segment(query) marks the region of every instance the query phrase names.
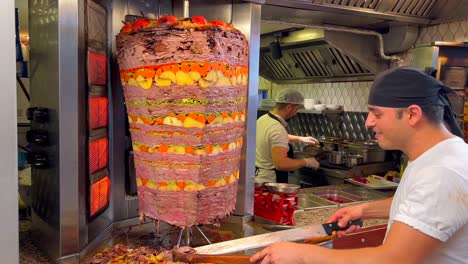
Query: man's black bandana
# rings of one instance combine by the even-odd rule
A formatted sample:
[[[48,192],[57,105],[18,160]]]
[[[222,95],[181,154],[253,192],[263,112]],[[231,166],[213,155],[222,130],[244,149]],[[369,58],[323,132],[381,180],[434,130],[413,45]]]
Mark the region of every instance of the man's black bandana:
[[[383,72],[377,76],[370,90],[368,104],[382,107],[401,108],[405,108],[411,105],[427,106],[430,105],[439,105],[444,107],[444,120],[452,133],[463,138],[463,133],[458,125],[449,100],[447,94],[455,93],[452,89],[446,86],[441,82],[417,68],[411,67],[396,67]]]

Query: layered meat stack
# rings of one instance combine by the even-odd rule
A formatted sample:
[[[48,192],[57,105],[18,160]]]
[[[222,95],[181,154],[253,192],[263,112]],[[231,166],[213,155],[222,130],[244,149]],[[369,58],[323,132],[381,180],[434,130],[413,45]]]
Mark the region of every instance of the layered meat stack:
[[[208,22],[200,16],[179,20],[171,16],[165,16],[156,21],[141,19],[124,26],[117,37],[117,55],[128,115],[135,159],[140,212],[151,218],[163,221],[181,227],[214,223],[233,212],[235,206],[246,104],[248,67],[248,44],[246,38],[240,31],[221,21]]]

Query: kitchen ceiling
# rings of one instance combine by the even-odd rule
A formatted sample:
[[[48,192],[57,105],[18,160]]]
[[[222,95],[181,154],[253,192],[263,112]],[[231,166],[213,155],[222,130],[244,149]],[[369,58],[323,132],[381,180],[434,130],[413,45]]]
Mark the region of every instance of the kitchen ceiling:
[[[387,55],[405,51],[411,47],[416,39],[419,27],[431,25],[466,18],[466,13],[459,10],[468,10],[468,1],[445,0],[293,0],[265,0],[262,11],[260,66],[260,76],[274,82],[319,82],[365,80],[372,80],[377,73],[389,67],[392,60],[396,60],[398,65],[398,57]],[[292,35],[298,35],[302,31],[309,30],[314,27],[323,31],[316,38],[292,40]],[[280,43],[282,53],[276,50],[276,55],[272,53],[269,44],[275,41]]]
[[[386,31],[390,25],[416,25],[423,26],[431,24],[436,24],[466,18],[466,10],[468,10],[468,1],[464,0],[350,0],[266,0],[262,8],[262,20],[274,20],[305,24],[334,25]],[[266,33],[275,31],[274,27],[270,24],[267,28],[262,26],[262,33]],[[277,30],[283,26],[278,26]]]

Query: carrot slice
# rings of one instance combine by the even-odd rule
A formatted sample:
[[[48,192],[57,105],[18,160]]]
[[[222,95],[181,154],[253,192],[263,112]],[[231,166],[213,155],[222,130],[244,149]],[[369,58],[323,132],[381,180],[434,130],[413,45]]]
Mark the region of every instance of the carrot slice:
[[[161,152],[167,152],[168,150],[168,145],[164,144],[163,144],[159,146],[158,147],[158,151]]]
[[[132,121],[132,122],[136,122],[137,120],[137,116],[130,114],[128,114],[128,115]]]
[[[177,119],[181,121],[184,121],[186,117],[186,115],[180,114],[176,116]]]
[[[186,146],[185,149],[185,153],[189,154],[193,154],[194,150],[195,149],[191,146]]]
[[[230,183],[231,178],[229,177],[231,176],[228,176],[224,178],[226,182],[226,183]]]
[[[175,113],[171,113],[167,115],[170,117],[176,117],[176,114]]]
[[[159,186],[168,186],[168,183],[166,182],[161,182],[160,181]]]
[[[156,75],[159,76],[163,73],[163,69],[161,68],[160,68],[156,70]]]
[[[228,145],[229,144],[226,143],[222,144],[222,148],[223,150],[227,150],[228,149]]]
[[[162,123],[163,125],[164,119],[160,117],[159,117],[157,118],[156,119],[156,123],[161,125]]]
[[[141,145],[140,148],[141,151],[144,152],[148,152],[148,147],[144,145]]]
[[[208,186],[212,187],[213,186],[216,184],[216,181],[212,180],[208,182],[207,185]]]
[[[190,66],[190,70],[193,71],[199,71],[200,69],[200,65],[197,63],[192,63]]]
[[[200,68],[198,72],[199,72],[202,77],[205,77],[206,76],[208,72],[204,69]]]
[[[213,114],[211,114],[208,118],[208,122],[210,123],[217,117]]]
[[[211,67],[210,63],[204,63],[203,66],[204,71],[208,72],[209,71],[211,70],[212,66]]]
[[[176,184],[180,189],[184,189],[186,185],[186,183],[184,182],[176,182]]]
[[[181,70],[184,72],[189,72],[190,70],[190,66],[186,63],[182,63]]]
[[[223,118],[225,118],[229,117],[229,114],[227,112],[223,112],[222,115]]]
[[[204,115],[200,115],[202,114],[198,115],[197,120],[202,123],[205,124],[206,122],[206,117],[205,119]]]
[[[148,78],[153,78],[155,75],[156,74],[154,70],[150,69],[144,69],[142,73],[141,74],[143,77]]]
[[[198,114],[191,112],[193,113],[190,113],[187,115],[193,119],[197,119],[198,115]]]
[[[177,73],[180,69],[178,65],[171,65],[173,66],[169,66],[171,67],[171,71],[173,71],[173,73]]]
[[[211,153],[213,149],[213,146],[211,145],[206,145],[205,148],[205,150],[207,153]]]
[[[146,124],[152,125],[156,122],[155,121],[149,118],[147,118],[143,116],[141,116],[142,121]]]
[[[147,184],[146,183],[148,182],[148,179],[144,178],[141,178],[141,181],[143,186]]]

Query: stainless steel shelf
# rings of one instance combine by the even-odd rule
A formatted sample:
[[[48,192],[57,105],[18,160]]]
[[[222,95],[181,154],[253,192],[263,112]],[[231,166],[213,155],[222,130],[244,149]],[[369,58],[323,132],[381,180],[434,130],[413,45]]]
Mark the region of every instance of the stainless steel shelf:
[[[345,111],[341,109],[337,110],[313,110],[299,109],[298,112],[299,113],[320,114],[340,114],[344,112]],[[257,109],[260,111],[269,111],[273,108],[269,108],[261,107]]]

